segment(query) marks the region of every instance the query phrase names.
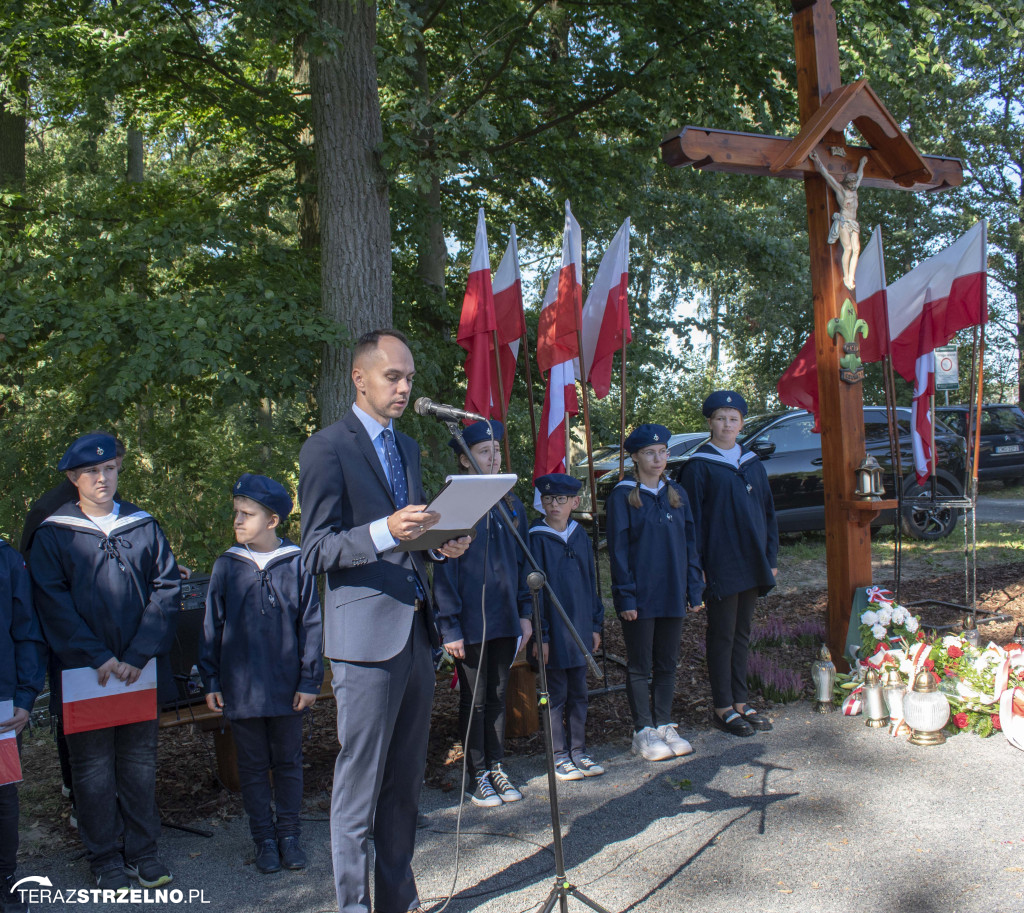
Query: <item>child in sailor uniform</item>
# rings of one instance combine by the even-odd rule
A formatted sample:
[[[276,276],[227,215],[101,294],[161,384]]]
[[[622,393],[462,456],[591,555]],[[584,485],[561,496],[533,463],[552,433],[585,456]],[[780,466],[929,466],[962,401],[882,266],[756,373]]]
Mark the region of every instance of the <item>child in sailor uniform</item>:
[[[459,727],[463,738],[472,785],[469,797],[477,807],[494,807],[523,798],[504,771],[505,699],[508,681],[519,638],[530,639],[532,603],[526,581],[530,565],[496,506],[476,524],[476,535],[463,556],[435,566],[433,579],[438,625],[443,645],[455,661],[460,685]],[[504,423],[494,420],[470,424],[463,430],[463,438],[484,474],[500,473]],[[528,531],[525,507],[513,493],[505,497],[505,505],[525,541]],[[454,438],[449,442],[459,461],[460,471],[469,471],[469,462]]]
[[[136,682],[148,660],[168,653],[174,634],[174,616],[180,605],[180,574],[168,541],[152,516],[131,503],[115,500],[118,472],[115,438],[96,432],[79,438],[67,450],[58,466],[78,489],[78,500],[67,503],[42,522],[33,540],[30,568],[34,586],[34,599],[45,636],[63,669],[93,666],[103,687],[112,676],[128,684]],[[158,722],[153,720],[67,735],[79,829],[97,885],[123,893],[129,889],[128,874],[143,887],[158,887],[171,881],[172,875],[156,856],[160,825],[155,796]]]
[[[244,473],[233,488],[236,544],[215,561],[208,590],[200,666],[209,708],[230,718],[237,751],[240,786],[254,844],[256,868],[263,873],[304,868],[308,862],[301,845],[300,811],[303,789],[302,752],[302,712],[313,705],[323,682],[321,609],[314,577],[305,571],[298,545],[278,536],[277,528],[292,510],[292,500],[282,485],[266,476]]]
[[[748,704],[747,671],[748,644],[756,600],[774,587],[777,572],[778,534],[774,504],[767,474],[756,453],[744,452],[737,440],[748,405],[736,391],[725,390],[713,393],[703,403],[703,412],[709,423],[712,438],[695,452],[683,468],[681,481],[690,498],[697,531],[697,543],[706,577],[707,627],[707,660],[714,706],[712,721],[716,727],[736,736],[751,736],[755,730],[771,730],[771,721]]]
[[[613,597],[622,628],[627,657],[627,696],[634,722],[633,752],[646,760],[659,761],[692,753],[690,743],[679,735],[671,716],[682,627],[688,606],[696,611],[702,604],[703,580],[696,545],[694,522],[686,494],[678,484],[665,478],[670,432],[666,426],[648,423],[638,426],[624,441],[624,448],[634,461],[635,478],[618,483],[607,499],[607,533]]]
[[[536,478],[535,484],[545,516],[536,520],[530,527],[530,548],[566,615],[585,645],[595,652],[600,646],[605,612],[597,588],[593,549],[586,531],[571,518],[572,511],[578,508],[581,482],[567,474],[553,473]],[[590,758],[585,744],[585,730],[589,699],[588,692],[586,659],[547,597],[546,591],[542,590],[543,657],[547,670],[556,777],[561,780],[576,780],[603,774],[605,770]]]

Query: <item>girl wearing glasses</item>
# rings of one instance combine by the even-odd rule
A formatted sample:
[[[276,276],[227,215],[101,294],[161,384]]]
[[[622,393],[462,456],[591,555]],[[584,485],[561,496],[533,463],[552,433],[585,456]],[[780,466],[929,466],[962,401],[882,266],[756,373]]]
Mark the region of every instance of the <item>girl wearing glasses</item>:
[[[497,506],[478,522],[473,542],[461,557],[435,565],[434,590],[442,643],[455,662],[460,684],[460,727],[473,788],[469,798],[478,807],[494,807],[523,798],[503,769],[505,727],[505,695],[518,638],[530,638],[532,603],[526,581],[529,566]],[[483,473],[500,473],[504,423],[494,420],[474,423],[463,429],[463,437]],[[504,501],[524,540],[528,533],[525,507],[511,492]],[[460,472],[471,472],[469,461],[454,438],[448,443],[457,454]]]
[[[679,735],[671,714],[682,625],[688,607],[700,609],[703,583],[696,544],[694,524],[686,493],[678,484],[665,478],[670,430],[661,424],[642,424],[623,442],[634,463],[635,479],[619,482],[607,498],[608,545],[614,604],[622,625],[627,657],[627,697],[634,723],[633,752],[648,761],[659,761],[692,753],[692,746]]]
[[[735,736],[751,736],[755,730],[771,730],[771,721],[748,704],[747,665],[750,631],[757,598],[774,588],[777,571],[778,533],[774,505],[767,474],[756,454],[744,451],[737,441],[748,407],[740,394],[728,390],[712,392],[702,406],[711,434],[710,441],[696,450],[683,468],[681,481],[689,496],[695,519],[698,543],[706,578],[707,617],[706,652],[714,706],[712,724]]]

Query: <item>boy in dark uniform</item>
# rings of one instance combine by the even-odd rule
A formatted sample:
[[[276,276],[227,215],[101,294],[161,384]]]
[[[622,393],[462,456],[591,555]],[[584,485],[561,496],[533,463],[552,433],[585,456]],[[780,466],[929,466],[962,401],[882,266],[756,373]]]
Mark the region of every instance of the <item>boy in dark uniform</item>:
[[[0,702],[12,701],[13,715],[0,714],[0,733],[15,732],[20,749],[21,732],[28,721],[33,702],[43,687],[45,676],[45,647],[38,621],[32,606],[30,577],[22,558],[5,542],[0,539]],[[19,895],[11,890],[15,877],[18,842],[18,823],[19,811],[17,785],[11,783],[0,786],[0,908],[6,913],[14,913],[27,910]]]
[[[530,528],[530,547],[549,584],[584,643],[590,641],[592,652],[600,648],[604,609],[597,590],[593,550],[585,530],[571,519],[572,511],[578,508],[580,481],[566,474],[553,473],[536,478],[535,483],[545,517],[537,519]],[[585,736],[588,695],[585,657],[542,592],[543,655],[547,668],[556,778],[563,780],[576,780],[605,773],[603,768],[591,759],[586,751]]]
[[[173,618],[180,605],[180,575],[170,546],[153,517],[129,502],[115,500],[118,472],[115,438],[106,434],[88,434],[73,442],[57,466],[77,488],[78,502],[70,501],[41,523],[33,541],[31,563],[35,603],[46,639],[63,668],[94,667],[99,685],[104,688],[111,676],[127,684],[134,684],[149,661],[168,652],[174,633]],[[160,824],[155,795],[158,723],[155,719],[67,735],[80,833],[97,886],[126,893],[130,875],[143,887],[159,887],[172,881],[171,873],[156,855]]]
[[[314,578],[304,570],[299,547],[278,535],[278,527],[292,510],[293,502],[283,486],[266,476],[244,473],[234,487],[234,529],[237,543],[215,561],[209,586],[200,663],[209,708],[230,718],[236,746],[241,792],[255,846],[255,865],[263,873],[305,868],[308,862],[300,841],[300,810],[303,790],[302,749],[302,712],[314,704],[323,680],[321,607]],[[276,822],[271,804],[271,771]]]

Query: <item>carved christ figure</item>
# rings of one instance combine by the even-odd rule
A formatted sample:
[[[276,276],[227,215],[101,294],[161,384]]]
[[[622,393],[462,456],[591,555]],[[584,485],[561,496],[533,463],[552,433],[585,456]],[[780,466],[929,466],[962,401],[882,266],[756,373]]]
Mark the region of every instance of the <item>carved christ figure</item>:
[[[841,183],[834,178],[821,161],[816,151],[812,151],[809,158],[833,191],[837,200],[839,211],[833,215],[833,222],[827,239],[829,244],[834,244],[838,238],[843,250],[842,259],[843,278],[845,285],[852,291],[855,287],[855,274],[860,252],[860,228],[857,220],[858,196],[857,190],[862,181],[867,157],[862,157],[856,172],[847,173]]]

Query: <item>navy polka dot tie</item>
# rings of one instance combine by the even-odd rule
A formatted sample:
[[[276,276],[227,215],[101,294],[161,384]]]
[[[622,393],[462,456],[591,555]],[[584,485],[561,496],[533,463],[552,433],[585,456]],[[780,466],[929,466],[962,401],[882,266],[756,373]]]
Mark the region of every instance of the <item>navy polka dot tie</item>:
[[[392,430],[388,428],[382,432],[385,456],[387,462],[393,495],[396,507],[401,509],[408,505],[408,486],[401,460],[395,442]]]

